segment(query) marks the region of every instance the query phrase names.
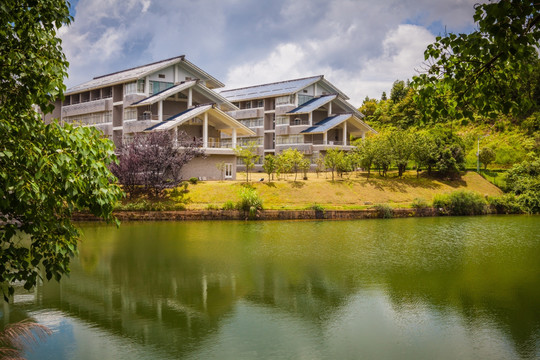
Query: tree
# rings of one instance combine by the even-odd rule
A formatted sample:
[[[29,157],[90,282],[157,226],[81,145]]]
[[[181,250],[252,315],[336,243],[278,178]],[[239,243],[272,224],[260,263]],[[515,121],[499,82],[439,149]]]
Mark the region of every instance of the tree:
[[[272,181],[273,172],[274,174],[277,168],[277,160],[275,156],[271,154],[267,154],[269,155],[265,155],[264,159],[263,166],[264,171],[268,174],[268,181]]]
[[[413,141],[412,137],[410,133],[406,131],[398,129],[390,133],[388,139],[389,145],[392,155],[393,160],[396,165],[398,169],[398,176],[401,178],[405,170],[412,155],[413,149],[412,143]]]
[[[540,64],[538,54],[538,44],[540,40],[540,17],[538,4],[529,0],[502,0],[498,2],[476,5],[474,19],[479,29],[469,34],[449,34],[443,37],[437,37],[436,42],[428,46],[424,54],[427,64],[425,72],[414,78],[413,85],[419,92],[417,99],[426,117],[434,119],[450,117],[467,117],[474,121],[474,113],[493,118],[499,114],[525,117],[538,109],[540,97]]]
[[[399,102],[406,96],[409,91],[408,83],[407,85],[404,80],[396,80],[393,84],[390,94],[390,98],[394,103],[398,103]]]
[[[479,160],[484,166],[484,170],[487,170],[487,166],[495,160],[496,156],[495,152],[493,149],[485,147],[480,150],[479,156]]]
[[[374,161],[376,155],[376,151],[375,142],[373,137],[369,137],[358,141],[354,150],[353,151],[358,154],[360,164],[365,170],[366,168],[368,173],[367,176],[369,179],[370,175],[370,171]]]
[[[388,135],[382,134],[373,139],[374,154],[373,163],[377,168],[380,176],[386,176],[389,168],[393,160],[391,147],[388,139]]]
[[[385,91],[383,91],[381,96],[381,100],[387,100],[387,95]]]
[[[175,143],[172,135],[165,131],[135,134],[131,142],[123,145],[119,150],[119,164],[114,164],[111,168],[112,172],[117,176],[120,182],[126,189],[131,197],[136,190],[143,186],[142,190],[155,198],[160,197],[165,189],[177,186],[181,180],[181,171],[184,166],[196,157],[204,155],[200,141],[192,141],[185,132],[178,132],[178,141]]]
[[[235,150],[234,150],[236,155],[241,158],[246,168],[246,181],[249,182],[249,174],[250,170],[254,168],[255,164],[259,159],[260,155],[257,155],[257,142],[251,141],[245,147],[237,146]]]
[[[415,163],[416,170],[418,178],[420,172],[425,166],[428,170],[428,174],[431,174],[431,168],[436,164],[438,155],[438,150],[435,142],[428,132],[415,132],[413,137],[412,148],[412,159]]]
[[[35,107],[46,113],[52,111],[54,99],[61,98],[64,89],[63,80],[66,76],[67,62],[60,46],[61,41],[56,36],[56,31],[71,20],[66,2],[37,0],[31,1],[10,1],[2,2],[0,13],[2,39],[0,46],[0,221],[2,227],[0,234],[0,280],[5,300],[15,291],[11,284],[15,281],[23,281],[25,289],[31,289],[44,272],[47,279],[60,279],[62,275],[68,272],[70,259],[77,251],[78,230],[70,221],[73,211],[86,210],[106,220],[112,220],[113,207],[122,194],[107,166],[115,160],[113,144],[93,128],[60,126],[55,122],[45,125]]]
[[[304,156],[298,149],[289,148],[284,151],[280,155],[283,161],[289,165],[290,171],[294,172],[295,176],[294,181],[297,181],[297,174],[303,164]]]
[[[320,153],[317,153],[317,157],[315,159],[315,170],[317,177],[319,177],[319,173],[325,171],[324,158]]]
[[[325,156],[324,159],[326,168],[331,170],[332,176],[332,181],[334,181],[334,173],[338,167],[344,155],[342,151],[336,148],[332,148],[327,151]]]

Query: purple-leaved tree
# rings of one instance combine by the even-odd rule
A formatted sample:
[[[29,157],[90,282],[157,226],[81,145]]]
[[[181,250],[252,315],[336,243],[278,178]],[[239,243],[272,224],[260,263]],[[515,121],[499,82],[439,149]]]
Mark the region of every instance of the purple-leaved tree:
[[[139,192],[143,192],[155,198],[160,197],[165,189],[177,186],[181,181],[181,169],[195,157],[204,156],[204,151],[201,147],[201,141],[192,139],[184,132],[178,132],[178,140],[175,144],[173,136],[168,132],[141,133],[135,134],[130,142],[126,143],[118,149],[119,164],[114,164],[111,169],[113,173],[119,180],[130,198]]]

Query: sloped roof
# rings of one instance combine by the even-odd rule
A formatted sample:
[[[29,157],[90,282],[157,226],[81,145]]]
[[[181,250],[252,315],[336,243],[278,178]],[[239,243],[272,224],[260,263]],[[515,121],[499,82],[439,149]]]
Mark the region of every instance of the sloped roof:
[[[248,99],[261,98],[286,95],[294,93],[314,83],[323,78],[322,75],[317,76],[291,80],[253,86],[220,91],[222,92],[219,93],[230,101],[240,101]]]
[[[298,107],[288,112],[288,114],[303,114],[311,112],[328,103],[336,98],[338,94],[333,94],[331,95],[325,95],[318,97],[314,98],[310,100]]]
[[[161,100],[163,100],[175,94],[191,87],[196,84],[197,81],[193,80],[189,81],[175,85],[167,89],[163,90],[148,97],[132,104],[129,106],[137,106],[150,105],[155,103]]]
[[[67,95],[79,92],[127,82],[136,80],[167,67],[179,63],[183,63],[190,70],[213,85],[213,87],[222,87],[225,85],[190,62],[185,59],[185,55],[175,57],[171,58],[132,68],[96,77],[89,81],[71,88],[64,93]]]
[[[338,115],[335,115],[324,119],[313,126],[307,129],[302,131],[301,133],[321,133],[325,132],[347,120],[353,116],[352,114],[342,114]]]
[[[185,110],[171,117],[144,130],[145,132],[152,131],[164,131],[172,129],[177,126],[179,126],[183,123],[207,112],[215,119],[219,120],[220,124],[225,124],[229,128],[236,128],[238,135],[255,135],[255,132],[247,127],[218,108],[213,104],[203,104],[190,109]]]

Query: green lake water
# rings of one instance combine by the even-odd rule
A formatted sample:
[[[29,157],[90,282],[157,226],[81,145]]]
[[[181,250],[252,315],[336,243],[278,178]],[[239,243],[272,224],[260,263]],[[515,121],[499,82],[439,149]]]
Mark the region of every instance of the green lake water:
[[[45,283],[29,293],[18,290],[14,305],[1,307],[4,323],[30,317],[52,329],[54,333],[24,354],[30,359],[425,359],[540,359],[540,216],[485,216],[346,221],[264,222],[187,222],[125,223],[119,228],[94,224],[84,224],[79,257],[72,262],[72,274],[59,282]]]

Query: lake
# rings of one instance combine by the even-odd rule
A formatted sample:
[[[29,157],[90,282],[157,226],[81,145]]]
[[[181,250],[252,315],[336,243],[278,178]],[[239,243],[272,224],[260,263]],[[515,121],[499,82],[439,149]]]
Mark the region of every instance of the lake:
[[[2,307],[3,322],[31,317],[53,330],[53,334],[26,352],[28,359],[392,359],[540,359],[540,216],[482,216],[360,220],[354,221],[194,222],[124,223],[119,227],[83,223],[79,257],[72,262],[72,274],[61,281],[42,284],[30,293],[18,289],[14,305]]]

